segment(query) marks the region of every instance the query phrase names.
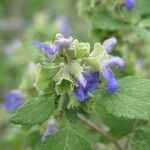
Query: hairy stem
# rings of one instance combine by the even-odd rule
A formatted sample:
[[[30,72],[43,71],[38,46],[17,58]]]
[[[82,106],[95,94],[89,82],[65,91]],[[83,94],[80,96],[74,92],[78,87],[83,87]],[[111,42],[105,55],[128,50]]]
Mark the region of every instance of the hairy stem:
[[[84,116],[80,114],[78,114],[78,117],[80,120],[91,128],[98,132],[107,138],[111,141],[112,141],[115,146],[116,146],[117,150],[122,150],[122,149],[119,143],[110,135],[102,129],[97,126],[89,120]]]

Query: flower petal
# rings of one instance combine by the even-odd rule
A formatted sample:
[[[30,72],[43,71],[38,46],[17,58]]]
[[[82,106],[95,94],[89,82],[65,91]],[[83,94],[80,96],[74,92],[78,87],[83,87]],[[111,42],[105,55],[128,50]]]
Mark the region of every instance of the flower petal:
[[[111,48],[117,44],[117,39],[114,37],[112,37],[108,39],[103,42],[102,44],[106,52],[110,52]]]
[[[86,89],[84,89],[80,86],[76,87],[75,87],[73,91],[73,93],[77,100],[78,99],[79,101],[83,101],[88,97],[88,93],[84,90]]]
[[[103,64],[103,68],[107,68],[111,65],[113,65],[119,68],[122,68],[124,66],[125,62],[122,58],[118,57],[117,57],[110,55],[110,58],[108,60],[104,60],[102,66]]]
[[[110,69],[104,69],[102,73],[106,81],[106,90],[110,93],[114,93],[118,88],[118,83],[113,73]]]

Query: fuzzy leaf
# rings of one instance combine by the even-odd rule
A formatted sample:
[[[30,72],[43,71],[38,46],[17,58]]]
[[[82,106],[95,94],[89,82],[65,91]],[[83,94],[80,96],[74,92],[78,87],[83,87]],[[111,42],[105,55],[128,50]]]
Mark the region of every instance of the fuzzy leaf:
[[[138,119],[149,120],[150,118],[150,80],[132,76],[130,77],[126,77],[119,80],[119,84],[120,86],[118,91],[113,94],[109,94],[104,90],[102,93],[102,98],[101,96],[102,102],[106,108],[107,111],[113,115],[121,117],[121,116],[132,119]]]
[[[35,97],[29,100],[24,104],[16,110],[15,114],[12,115],[10,119],[10,121],[16,124],[31,125],[31,126],[36,124],[40,124],[47,120],[52,114],[54,110],[54,105],[53,96],[47,95],[41,95],[43,96]]]

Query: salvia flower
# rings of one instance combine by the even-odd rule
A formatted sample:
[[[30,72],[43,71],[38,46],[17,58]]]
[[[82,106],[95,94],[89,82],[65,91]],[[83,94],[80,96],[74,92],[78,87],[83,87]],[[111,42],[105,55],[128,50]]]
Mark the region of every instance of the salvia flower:
[[[48,55],[48,57],[51,57],[59,51],[59,46],[55,44],[50,44],[42,42],[36,41],[34,41],[33,40],[32,45],[37,47],[42,50],[42,51]]]
[[[77,77],[77,86],[74,87],[73,93],[77,100],[78,99],[79,101],[83,101],[89,97],[90,93],[94,91],[96,89],[100,74],[99,76],[99,72],[97,72],[93,71],[89,69],[87,70],[86,70]]]
[[[66,49],[70,48],[73,43],[73,39],[72,37],[66,38],[62,37],[64,36],[60,34],[57,34],[53,43],[46,43],[38,41],[34,41],[33,40],[32,45],[37,47],[42,50],[42,51],[48,55],[49,58],[50,56],[50,58],[59,52],[62,48],[66,48]]]
[[[71,32],[70,25],[68,20],[66,16],[59,16],[56,21],[56,25],[58,29],[59,33],[63,34],[65,37],[69,37]]]
[[[124,60],[119,57],[117,57],[113,56],[108,53],[111,48],[116,44],[117,44],[117,40],[115,40],[114,36],[112,41],[112,38],[105,40],[107,41],[102,42],[106,44],[103,44],[104,49],[108,54],[109,56],[109,58],[105,60],[102,61],[102,74],[105,79],[105,83],[106,89],[109,93],[114,93],[118,88],[118,84],[114,74],[113,73],[110,68],[111,65],[112,67],[112,65],[118,68],[120,68],[124,66]]]
[[[6,94],[4,97],[4,107],[8,110],[15,110],[17,108],[23,103],[24,97],[23,93],[19,90],[12,90],[7,93]]]
[[[117,39],[114,37],[112,37],[108,39],[103,42],[102,44],[105,49],[106,52],[110,52],[111,48],[117,44]]]
[[[42,137],[42,141],[43,141],[50,135],[58,131],[58,128],[56,128],[54,119],[49,119],[51,120],[48,120],[46,128]]]
[[[135,0],[124,0],[124,5],[125,5],[127,9],[133,9],[135,5]]]

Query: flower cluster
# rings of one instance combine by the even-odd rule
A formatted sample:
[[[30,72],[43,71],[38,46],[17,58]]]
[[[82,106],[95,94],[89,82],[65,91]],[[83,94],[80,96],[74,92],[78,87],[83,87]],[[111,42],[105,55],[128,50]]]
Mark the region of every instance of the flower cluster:
[[[92,92],[96,89],[99,79],[100,75],[102,75],[103,76],[105,80],[105,84],[106,90],[110,93],[114,93],[118,88],[118,84],[114,74],[113,73],[110,68],[111,65],[113,65],[117,67],[123,67],[124,65],[124,60],[119,57],[116,57],[109,54],[111,48],[117,44],[117,40],[115,37],[111,37],[103,42],[103,47],[108,56],[108,58],[101,61],[101,66],[102,66],[101,70],[97,71],[97,72],[90,70],[91,69],[86,70],[82,73],[77,76],[77,86],[74,87],[73,93],[76,98],[80,101],[83,101],[89,97],[91,92]]]
[[[45,53],[47,54],[49,58],[59,54],[55,62],[54,60],[53,62],[53,66],[57,65],[57,59],[58,60],[62,60],[61,65],[61,66],[56,73],[57,74],[54,74],[52,78],[56,84],[55,89],[57,94],[60,95],[65,93],[72,93],[77,100],[82,101],[83,101],[89,98],[93,91],[96,90],[100,77],[104,77],[105,81],[105,86],[106,90],[110,93],[114,93],[118,88],[118,84],[114,74],[113,73],[110,68],[112,65],[118,67],[123,67],[124,65],[124,61],[120,57],[116,57],[110,54],[111,48],[117,44],[117,40],[114,36],[106,40],[102,43],[102,46],[99,42],[94,45],[94,49],[91,53],[90,51],[90,47],[88,43],[81,43],[71,37],[67,38],[64,38],[61,34],[57,34],[53,42],[54,43],[46,43],[38,42],[38,41],[31,43],[35,46],[39,48]],[[65,87],[64,86],[64,85],[68,85],[68,87]],[[62,59],[63,56],[66,59]],[[63,87],[65,88],[61,89]],[[94,66],[96,65],[97,67]]]
[[[65,47],[63,48],[70,48],[72,44],[73,40],[73,39],[72,37],[66,38],[64,38],[61,34],[57,34],[53,43],[46,43],[38,41],[36,41],[32,42],[32,45],[37,47],[41,49],[42,51],[43,52],[48,55],[49,58],[53,57],[54,55],[58,53],[61,49],[61,48]]]
[[[12,90],[7,93],[6,94],[4,97],[4,107],[8,110],[15,110],[17,108],[23,103],[24,97],[23,93],[19,90]]]

